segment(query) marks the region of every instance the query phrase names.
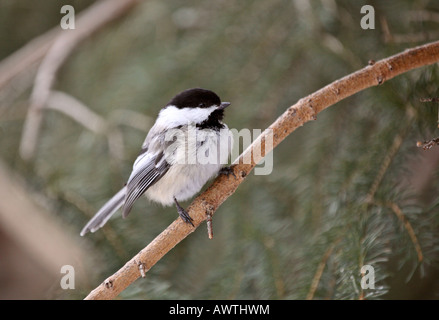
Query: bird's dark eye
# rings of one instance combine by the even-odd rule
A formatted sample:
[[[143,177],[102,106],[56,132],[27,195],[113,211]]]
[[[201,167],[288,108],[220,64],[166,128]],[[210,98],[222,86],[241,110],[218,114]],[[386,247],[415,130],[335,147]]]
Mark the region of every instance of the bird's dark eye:
[[[201,103],[197,106],[200,108],[205,108],[205,104],[203,103]]]

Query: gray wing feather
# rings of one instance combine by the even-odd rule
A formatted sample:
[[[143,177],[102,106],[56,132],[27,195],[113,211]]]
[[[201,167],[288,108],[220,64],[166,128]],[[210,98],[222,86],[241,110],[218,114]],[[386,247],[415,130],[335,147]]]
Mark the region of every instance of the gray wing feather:
[[[80,234],[82,236],[89,232],[93,232],[102,227],[119,208],[123,206],[123,218],[128,215],[135,201],[151,186],[159,180],[168,170],[170,166],[164,157],[164,153],[160,151],[163,144],[166,146],[167,142],[163,142],[162,138],[151,139],[151,137],[162,137],[156,134],[158,130],[153,127],[148,134],[142,147],[142,150],[135,162],[133,167],[133,171],[125,187],[123,188],[108,201],[95,215],[86,225],[82,230]]]
[[[169,169],[169,165],[161,153],[154,156],[146,155],[141,160],[137,161],[129,180],[126,186],[127,190],[125,196],[125,202],[123,208],[123,217],[126,217],[129,213],[135,201],[143,195],[145,191],[160,179]]]

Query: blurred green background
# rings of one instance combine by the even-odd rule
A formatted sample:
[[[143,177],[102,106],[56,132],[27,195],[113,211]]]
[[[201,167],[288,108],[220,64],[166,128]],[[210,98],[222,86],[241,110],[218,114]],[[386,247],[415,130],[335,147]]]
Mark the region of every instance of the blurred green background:
[[[362,2],[345,0],[297,1],[272,0],[264,1],[213,0],[165,1],[140,1],[129,11],[79,44],[59,71],[53,89],[75,98],[104,121],[106,130],[93,132],[59,111],[45,110],[34,157],[26,162],[20,157],[19,147],[37,67],[40,60],[15,75],[11,81],[0,86],[0,164],[11,183],[3,176],[2,190],[17,189],[16,196],[0,192],[1,201],[10,207],[0,207],[0,298],[25,299],[81,299],[150,242],[177,217],[175,208],[164,208],[140,198],[127,219],[122,220],[119,213],[101,230],[81,238],[79,233],[85,223],[126,181],[144,138],[159,110],[177,93],[192,86],[214,90],[224,101],[232,101],[225,119],[230,128],[265,129],[287,108],[299,99],[344,76],[366,66],[369,60],[378,60],[439,38],[439,2],[432,0],[368,1],[375,8],[375,30],[364,30],[360,27]],[[420,102],[421,98],[438,97],[438,64],[406,73],[379,86],[365,90],[335,105],[318,115],[318,119],[297,130],[275,149],[273,173],[265,176],[250,175],[216,213],[213,220],[214,238],[210,241],[203,225],[171,251],[148,272],[146,278],[138,280],[120,295],[121,299],[428,299],[439,298],[438,150],[425,151],[416,147],[416,142],[437,137],[438,102]],[[0,62],[37,37],[60,25],[62,5],[70,4],[79,16],[93,1],[58,1],[0,0]],[[75,267],[75,289],[62,289],[60,269],[63,264]],[[361,266],[371,264],[375,271],[375,289],[361,289]],[[40,209],[27,210],[20,206],[27,201]],[[374,188],[373,202],[364,201]],[[30,220],[41,214],[41,225]]]

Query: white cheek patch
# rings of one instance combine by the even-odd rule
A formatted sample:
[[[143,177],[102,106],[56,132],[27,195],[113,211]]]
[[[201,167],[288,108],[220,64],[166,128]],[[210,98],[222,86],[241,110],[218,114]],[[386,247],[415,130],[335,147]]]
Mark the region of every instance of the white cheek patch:
[[[156,122],[159,126],[162,126],[166,128],[176,127],[182,125],[186,125],[190,123],[200,123],[207,119],[211,113],[217,109],[217,106],[213,106],[208,108],[186,108],[180,109],[176,107],[171,105],[160,111],[158,118]]]

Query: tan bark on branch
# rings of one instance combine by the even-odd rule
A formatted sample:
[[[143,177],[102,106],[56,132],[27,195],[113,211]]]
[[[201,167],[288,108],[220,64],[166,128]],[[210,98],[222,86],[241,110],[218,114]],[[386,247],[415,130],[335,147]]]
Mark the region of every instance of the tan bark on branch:
[[[336,81],[300,100],[288,109],[244,151],[234,163],[233,169],[236,177],[220,175],[207,190],[198,196],[188,208],[188,212],[194,220],[194,227],[177,219],[148,245],[129,261],[117,272],[108,278],[88,295],[85,299],[111,299],[115,297],[157,263],[162,257],[206,220],[206,212],[212,215],[228,197],[232,195],[245,178],[260,160],[296,129],[311,120],[315,120],[318,113],[343,99],[372,86],[380,85],[396,76],[416,68],[439,62],[439,41],[407,50],[385,59],[375,62],[370,62],[368,66]],[[253,158],[250,164],[244,164],[242,159],[248,159],[249,155],[257,155],[261,156]],[[266,145],[265,141],[271,134],[273,138],[273,144]]]

